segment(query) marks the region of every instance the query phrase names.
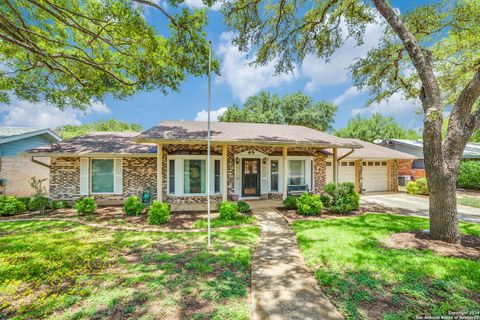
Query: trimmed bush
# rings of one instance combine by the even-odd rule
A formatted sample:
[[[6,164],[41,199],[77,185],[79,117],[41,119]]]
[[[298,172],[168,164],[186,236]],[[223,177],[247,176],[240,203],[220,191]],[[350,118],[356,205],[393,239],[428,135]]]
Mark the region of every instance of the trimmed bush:
[[[57,201],[51,201],[50,204],[51,209],[55,210],[60,209],[67,208],[68,206],[68,205],[65,201],[59,200],[55,200]]]
[[[408,194],[419,195],[428,195],[428,190],[427,179],[425,178],[420,178],[415,181],[410,181],[407,185],[407,192]]]
[[[238,209],[237,204],[226,201],[224,201],[220,203],[219,210],[219,218],[222,220],[233,220],[237,218],[238,216]]]
[[[252,210],[251,209],[249,205],[249,204],[244,201],[238,201],[237,204],[238,211],[242,213],[248,213]]]
[[[166,203],[158,202],[160,201],[155,200],[149,208],[147,220],[148,224],[153,225],[157,225],[166,223],[169,221],[170,213],[170,205]]]
[[[28,208],[28,205],[31,199],[31,197],[18,197],[17,200],[22,201],[20,202],[24,203],[25,207]]]
[[[130,216],[137,216],[141,214],[144,208],[144,204],[141,201],[139,197],[135,196],[129,196],[124,203],[123,209],[126,214]]]
[[[463,161],[461,164],[458,177],[457,184],[460,187],[470,189],[480,189],[480,161],[475,161]]]
[[[330,208],[330,207],[334,202],[337,196],[337,184],[333,183],[334,182],[330,182],[325,184],[323,188],[323,192],[320,197],[324,207],[326,208]]]
[[[339,184],[329,183],[324,186],[324,191],[321,198],[324,205],[332,211],[336,213],[346,213],[351,211],[358,210],[360,205],[360,198],[359,194],[355,190],[355,185],[350,182],[344,182]]]
[[[0,196],[0,216],[10,216],[18,214],[26,211],[26,207],[24,203],[13,196]]]
[[[96,209],[97,205],[94,199],[90,197],[86,197],[76,201],[73,207],[77,213],[77,214],[90,216],[94,214]]]
[[[415,195],[420,193],[420,190],[418,184],[414,181],[409,181],[406,188],[408,194],[412,194]]]
[[[30,200],[28,204],[28,210],[31,211],[44,211],[48,209],[50,209],[50,202],[48,198],[44,196],[39,195],[30,199]]]
[[[297,197],[292,195],[289,195],[283,200],[283,204],[285,208],[285,209],[289,210],[293,210],[297,208]]]
[[[297,212],[302,215],[316,215],[320,213],[323,208],[323,205],[319,195],[310,195],[307,193],[303,193],[297,200],[296,205],[297,203]]]

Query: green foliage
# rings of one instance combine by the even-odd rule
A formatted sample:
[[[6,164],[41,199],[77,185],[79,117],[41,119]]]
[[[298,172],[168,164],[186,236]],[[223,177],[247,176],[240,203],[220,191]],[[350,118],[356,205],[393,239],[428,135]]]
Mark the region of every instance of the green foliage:
[[[25,207],[27,208],[29,203],[31,199],[31,197],[18,197],[17,200],[22,201],[20,202],[24,203]]]
[[[283,201],[282,203],[284,207],[288,210],[293,210],[297,208],[297,197],[292,195],[288,195]]]
[[[86,134],[92,132],[139,132],[143,130],[142,126],[136,123],[131,124],[121,121],[113,119],[107,120],[100,120],[96,121],[96,122],[78,125],[67,125],[59,127],[55,130],[61,135],[63,139],[69,139],[77,136]]]
[[[365,141],[372,142],[376,139],[403,139],[416,140],[420,138],[419,134],[413,130],[407,130],[398,125],[392,117],[385,117],[378,113],[374,113],[370,118],[361,118],[358,114],[348,122],[346,127],[335,132],[335,135],[346,138],[356,138]]]
[[[67,208],[68,206],[67,202],[61,200],[58,200],[54,201],[50,201],[50,205],[51,209],[55,210],[60,209]]]
[[[316,215],[320,213],[323,208],[323,205],[319,195],[313,194],[314,195],[310,195],[307,193],[303,193],[297,200],[297,212],[302,215]]]
[[[144,204],[141,201],[139,197],[135,196],[130,196],[125,200],[124,204],[123,209],[126,214],[130,216],[137,216],[141,214],[144,208]]]
[[[328,208],[333,212],[338,213],[346,213],[351,211],[358,210],[360,206],[360,198],[359,194],[355,190],[355,185],[350,182],[343,182],[338,184],[332,183],[328,183],[324,186],[324,190],[321,198],[323,203]]]
[[[420,178],[415,181],[410,181],[407,185],[407,192],[408,194],[419,195],[428,195],[428,190],[427,179],[425,178]]]
[[[211,228],[215,228],[228,226],[232,226],[244,224],[251,224],[255,222],[256,220],[254,216],[250,215],[238,215],[235,219],[231,220],[224,220],[219,218],[215,218],[211,219],[210,224],[211,224]],[[207,219],[199,219],[193,224],[193,228],[202,229],[204,229],[208,227],[208,223]]]
[[[9,216],[18,214],[26,211],[26,207],[24,203],[15,197],[13,196],[0,196],[0,216]]]
[[[235,220],[238,216],[238,209],[237,204],[226,201],[224,201],[220,203],[219,208],[219,218],[222,220]]]
[[[35,177],[31,177],[30,185],[31,187],[34,191],[34,196],[37,197],[43,197],[45,196],[47,192],[46,188],[43,184],[48,180],[47,178],[39,179],[38,179]]]
[[[459,187],[471,189],[480,189],[480,161],[463,161],[461,164],[458,177],[457,184]]]
[[[248,213],[252,210],[251,209],[248,203],[244,201],[238,201],[237,204],[238,211],[242,213]]]
[[[73,207],[77,213],[77,214],[81,215],[92,216],[95,212],[97,205],[95,201],[92,197],[87,197],[80,199],[75,202]]]
[[[45,196],[37,195],[30,199],[29,203],[28,204],[28,210],[31,211],[44,211],[51,208],[51,204],[49,199]]]
[[[312,98],[300,92],[285,96],[281,99],[276,95],[271,95],[264,91],[256,95],[249,97],[241,109],[235,105],[231,106],[227,110],[218,120],[228,122],[242,122],[265,123],[279,124],[300,125],[316,129],[322,131],[330,130],[337,110],[336,106],[328,102],[322,101],[318,102],[314,102]]]
[[[415,181],[410,181],[407,185],[407,193],[410,194],[415,195],[420,194],[420,189],[418,185]]]
[[[148,224],[152,225],[156,225],[163,224],[168,222],[170,217],[170,205],[167,203],[163,203],[156,200],[155,200],[149,208],[147,219]]]

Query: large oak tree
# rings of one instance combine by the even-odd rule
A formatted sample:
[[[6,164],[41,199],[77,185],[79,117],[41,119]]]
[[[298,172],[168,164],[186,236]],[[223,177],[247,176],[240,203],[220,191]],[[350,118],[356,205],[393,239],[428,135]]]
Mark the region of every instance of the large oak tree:
[[[460,241],[456,203],[456,181],[463,150],[470,137],[480,126],[480,109],[475,109],[480,93],[480,9],[480,0],[439,1],[416,7],[408,12],[401,13],[390,5],[387,0],[325,0],[309,1],[279,0],[275,2],[258,0],[239,0],[226,3],[224,10],[225,20],[229,27],[237,33],[233,41],[242,50],[257,49],[255,62],[262,65],[272,60],[278,61],[277,70],[281,72],[293,69],[294,61],[301,62],[309,53],[326,59],[349,38],[356,39],[360,45],[367,23],[385,23],[385,33],[380,45],[369,52],[366,57],[353,63],[352,70],[357,86],[370,88],[373,101],[383,100],[400,91],[407,96],[421,101],[424,118],[424,155],[430,193],[430,233],[433,238],[455,243]],[[442,142],[442,130],[443,112],[450,108],[450,117],[445,140]]]

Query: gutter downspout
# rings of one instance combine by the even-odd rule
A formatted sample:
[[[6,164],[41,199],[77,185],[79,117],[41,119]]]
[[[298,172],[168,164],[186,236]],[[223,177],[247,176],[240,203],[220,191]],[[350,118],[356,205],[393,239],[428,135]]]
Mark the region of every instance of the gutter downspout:
[[[339,161],[340,161],[348,156],[353,153],[355,149],[351,148],[351,150],[347,153],[341,157],[336,160]]]
[[[51,169],[51,166],[47,164],[37,160],[32,156],[30,160],[32,160],[30,161],[41,166]]]

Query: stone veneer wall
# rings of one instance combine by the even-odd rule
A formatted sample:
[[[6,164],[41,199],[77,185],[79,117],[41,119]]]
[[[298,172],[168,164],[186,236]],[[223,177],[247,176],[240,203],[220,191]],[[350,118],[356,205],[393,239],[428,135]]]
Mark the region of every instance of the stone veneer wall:
[[[356,191],[361,194],[363,185],[362,186],[363,180],[363,166],[361,158],[360,160],[355,160],[355,180],[356,178],[355,185]]]
[[[326,181],[326,156],[322,154],[317,154],[314,158],[313,163],[314,166],[313,170],[314,178],[313,176],[314,184],[314,188],[313,192],[317,194],[320,194],[323,190],[323,186],[325,185]]]
[[[50,197],[56,200],[60,199],[63,200],[74,200],[80,198],[80,158],[72,157],[51,157],[50,182]]]
[[[398,169],[397,160],[391,160],[387,161],[387,174],[389,175],[388,179],[389,183],[388,188],[389,186],[389,191],[398,191]]]

